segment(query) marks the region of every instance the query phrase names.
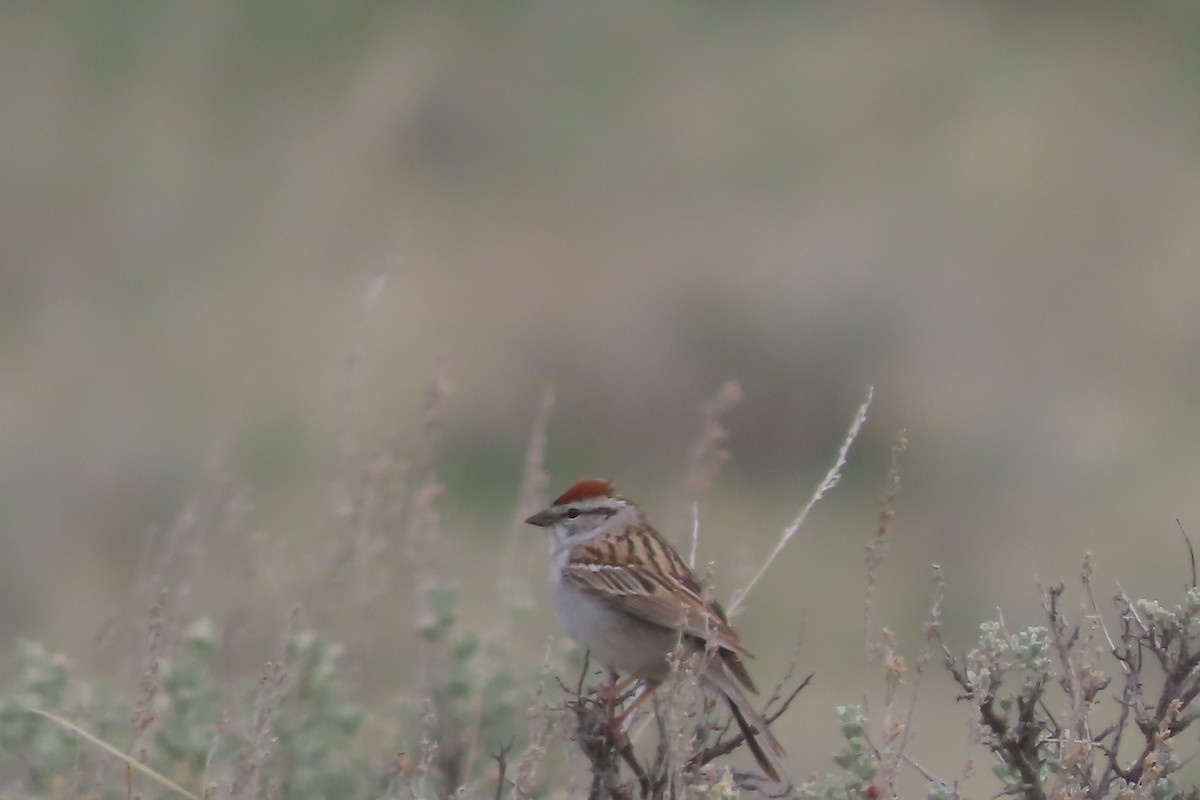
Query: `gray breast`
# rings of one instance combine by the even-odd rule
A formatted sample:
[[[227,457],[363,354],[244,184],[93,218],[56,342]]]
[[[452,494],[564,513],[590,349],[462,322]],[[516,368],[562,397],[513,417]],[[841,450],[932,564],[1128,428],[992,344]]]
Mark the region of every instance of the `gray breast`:
[[[563,629],[581,646],[590,651],[593,659],[606,669],[625,674],[636,674],[642,677],[664,677],[667,671],[666,657],[676,645],[679,635],[677,631],[646,622],[618,611],[600,599],[583,591],[564,579],[560,573],[551,579],[551,604]]]

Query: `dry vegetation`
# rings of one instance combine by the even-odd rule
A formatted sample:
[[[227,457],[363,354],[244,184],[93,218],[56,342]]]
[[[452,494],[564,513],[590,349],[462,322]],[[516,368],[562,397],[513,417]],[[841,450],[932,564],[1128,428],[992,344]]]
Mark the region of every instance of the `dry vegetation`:
[[[438,511],[444,491],[435,467],[438,442],[447,420],[448,382],[437,377],[427,390],[415,454],[406,460],[344,445],[335,494],[336,537],[317,568],[280,590],[292,600],[270,657],[252,674],[236,668],[241,629],[270,622],[252,619],[256,595],[204,614],[186,599],[189,531],[228,524],[246,498],[225,489],[225,504],[199,502],[186,510],[136,594],[147,601],[125,683],[93,678],[38,643],[23,642],[0,696],[0,797],[376,798],[489,797],[663,798],[761,796],[841,799],[901,797],[905,774],[920,778],[930,799],[968,796],[963,783],[983,765],[991,768],[1001,794],[1032,799],[1196,797],[1196,789],[1179,783],[1181,737],[1200,713],[1200,590],[1195,584],[1178,603],[1118,595],[1112,629],[1093,595],[1090,563],[1084,563],[1079,606],[1070,610],[1063,585],[1043,588],[1045,624],[1012,630],[1001,616],[981,624],[979,642],[965,650],[941,641],[942,579],[935,566],[933,600],[915,665],[909,667],[893,632],[874,623],[876,582],[890,546],[906,436],[897,436],[880,498],[879,526],[866,548],[865,656],[881,665],[886,689],[879,709],[848,705],[835,709],[844,744],[830,765],[812,765],[780,786],[728,760],[744,743],[719,705],[697,688],[697,658],[675,658],[672,677],[649,710],[637,712],[623,731],[613,729],[614,702],[594,693],[600,677],[580,652],[551,645],[539,661],[521,657],[513,643],[525,588],[502,582],[494,620],[483,630],[470,630],[458,616],[462,597]],[[397,589],[408,594],[410,666],[393,695],[380,703],[358,697],[336,622],[322,628],[308,622],[339,614],[307,606],[334,603],[368,614],[381,595]],[[934,776],[911,750],[910,725],[924,676],[940,659],[960,690],[977,755],[955,776]],[[727,458],[722,417],[740,400],[740,389],[730,382],[705,407],[679,495],[695,509]],[[543,465],[554,395],[546,390],[537,406],[512,523],[539,504],[548,480]],[[836,486],[871,400],[867,395],[830,470],[753,579],[731,598],[736,609],[824,494]],[[775,722],[810,682],[801,648],[765,700],[765,715]],[[264,575],[249,578],[248,595],[263,590]],[[511,540],[502,563],[512,564]]]
[[[0,236],[0,797],[165,797],[180,793],[226,797],[486,797],[780,793],[743,770],[751,762],[679,663],[675,699],[633,725],[630,745],[595,737],[594,677],[544,612],[544,543],[520,522],[555,485],[597,470],[646,500],[656,522],[736,610],[762,687],[781,686],[772,713],[815,672],[776,729],[789,751],[793,793],[811,797],[1169,797],[1193,791],[1197,654],[1195,588],[1169,519],[1190,514],[1200,478],[1194,406],[1199,320],[1200,103],[1194,101],[1200,4],[912,2],[864,11],[852,4],[550,3],[65,3],[0,3],[5,204]],[[869,381],[880,395],[839,486],[804,523],[847,419]]]

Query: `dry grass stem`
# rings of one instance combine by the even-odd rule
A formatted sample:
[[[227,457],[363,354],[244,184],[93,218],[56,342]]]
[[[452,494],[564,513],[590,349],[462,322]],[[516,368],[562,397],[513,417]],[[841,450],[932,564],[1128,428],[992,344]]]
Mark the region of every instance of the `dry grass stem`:
[[[696,501],[692,503],[692,522],[688,560],[689,567],[695,570],[698,547],[699,533],[699,503]]]
[[[192,800],[200,800],[197,795],[185,789],[161,774],[121,751],[117,748],[78,725],[64,718],[50,712],[36,708],[26,707],[26,712],[44,717],[104,751],[122,762],[128,771],[137,771],[174,792]]]
[[[900,493],[901,487],[899,467],[899,458],[907,446],[906,432],[902,429],[893,441],[889,469],[879,496],[878,503],[880,507],[879,521],[874,537],[865,549],[866,585],[863,607],[864,611],[864,631],[866,638],[867,658],[877,658],[881,655],[873,644],[872,606],[878,571],[884,561],[890,536],[892,520],[895,514],[895,502]]]
[[[144,663],[136,697],[134,701],[132,722],[134,734],[129,750],[133,753],[139,749],[142,736],[155,719],[154,705],[161,690],[160,665],[165,645],[164,638],[164,620],[168,594],[164,587],[151,607],[145,627],[145,650],[143,654]]]
[[[344,358],[344,375],[340,385],[337,422],[335,432],[339,461],[334,484],[335,500],[333,506],[339,516],[348,513],[355,483],[356,464],[358,460],[358,449],[355,443],[354,430],[361,391],[364,354],[366,350],[367,330],[371,310],[381,295],[386,282],[384,274],[380,273],[372,279],[362,300],[362,312],[349,349]]]
[[[287,693],[294,674],[288,664],[288,643],[295,634],[299,617],[299,607],[293,607],[279,640],[278,650],[274,658],[265,664],[259,680],[259,689],[254,702],[253,730],[249,731],[247,751],[241,754],[229,795],[235,799],[260,797],[262,792],[260,774],[276,752],[278,741],[274,728],[275,716]]]
[[[517,542],[526,527],[524,520],[543,506],[549,478],[545,471],[545,457],[548,438],[548,424],[556,402],[556,394],[553,387],[545,387],[539,396],[524,458],[520,485],[501,560],[500,574],[506,578],[512,575]]]
[[[703,405],[701,413],[702,427],[688,454],[683,488],[689,498],[694,500],[713,486],[722,466],[731,455],[724,445],[729,436],[722,419],[743,401],[743,393],[737,381],[729,379],[720,387],[715,395]]]
[[[551,672],[551,644],[547,643],[543,655],[543,663],[538,682],[526,714],[529,732],[529,742],[516,766],[515,774],[512,780],[512,792],[510,796],[516,800],[525,800],[536,793],[536,777],[538,768],[546,757],[550,739],[555,730],[563,724],[563,714],[551,710],[546,699],[546,691]]]
[[[799,530],[813,507],[840,482],[841,472],[847,461],[849,449],[857,438],[866,420],[866,415],[873,398],[873,387],[869,387],[864,401],[857,411],[840,448],[835,462],[800,513],[784,531],[776,545],[762,566],[745,587],[734,592],[731,597],[727,611],[729,617],[735,617],[740,611],[748,594],[766,572],[775,559]]]
[[[732,456],[725,445],[730,435],[724,423],[724,417],[742,402],[743,393],[737,381],[728,379],[701,408],[701,427],[687,453],[683,481],[671,506],[672,512],[668,521],[666,533],[669,539],[677,540],[682,531],[683,509],[696,503],[715,483],[723,464]]]

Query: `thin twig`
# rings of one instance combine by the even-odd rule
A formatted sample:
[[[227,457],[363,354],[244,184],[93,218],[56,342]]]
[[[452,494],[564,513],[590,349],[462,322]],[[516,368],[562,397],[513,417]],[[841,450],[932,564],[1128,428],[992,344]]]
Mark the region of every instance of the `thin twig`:
[[[688,562],[690,567],[694,570],[696,565],[699,533],[699,505],[698,501],[693,501],[692,506],[692,512],[693,522],[691,532],[691,545]]]
[[[924,779],[932,783],[939,780],[935,775],[905,752],[902,749],[898,754],[901,761],[914,769],[921,774]]]
[[[873,659],[876,655],[873,650],[871,638],[873,634],[872,611],[874,594],[878,572],[884,560],[891,531],[891,522],[895,514],[895,502],[900,492],[901,486],[899,468],[899,458],[907,446],[906,430],[901,429],[893,441],[890,464],[878,502],[880,508],[879,521],[874,537],[865,550],[864,559],[866,566],[866,586],[863,606],[864,616],[864,633],[868,658]]]
[[[496,791],[494,796],[494,800],[502,800],[503,792],[507,769],[507,757],[513,746],[514,740],[510,739],[508,743],[500,746],[497,752],[489,754],[497,761],[498,767],[498,773]]]
[[[912,728],[912,719],[914,715],[918,696],[925,670],[932,653],[927,642],[932,638],[940,636],[940,623],[941,607],[944,597],[945,585],[940,565],[933,565],[934,595],[924,626],[926,644],[922,646],[918,660],[916,671],[917,675],[910,700],[909,707],[904,719],[903,730],[896,754],[897,759],[908,763],[924,775],[927,780],[933,780],[921,766],[907,756],[906,749]]]
[[[1176,518],[1176,522],[1183,537],[1188,550],[1190,562],[1191,574],[1191,584],[1192,588],[1197,588],[1197,568],[1196,557],[1192,542],[1179,518]]]
[[[742,745],[745,740],[744,735],[739,732],[729,739],[718,742],[693,755],[687,761],[684,767],[689,768],[709,763],[715,759],[732,752]],[[764,719],[768,725],[772,724],[786,712],[801,690],[807,687],[813,678],[813,674],[809,674],[806,678],[797,685],[787,696],[783,698],[778,709],[769,714],[764,714]]]
[[[1125,606],[1126,612],[1139,627],[1144,637],[1150,637],[1152,632],[1148,625],[1137,613],[1134,602],[1117,582],[1117,595]]]

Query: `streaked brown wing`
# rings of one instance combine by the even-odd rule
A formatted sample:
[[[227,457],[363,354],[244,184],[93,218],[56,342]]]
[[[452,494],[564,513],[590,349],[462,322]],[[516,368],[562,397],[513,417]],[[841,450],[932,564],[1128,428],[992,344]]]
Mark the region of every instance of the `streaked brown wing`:
[[[622,611],[650,623],[678,630],[743,657],[754,657],[741,643],[738,635],[715,604],[706,604],[700,594],[699,584],[691,570],[672,548],[648,525],[631,530],[619,529],[575,547],[566,570],[566,576],[572,583]],[[738,661],[734,671],[740,679],[745,672]]]

